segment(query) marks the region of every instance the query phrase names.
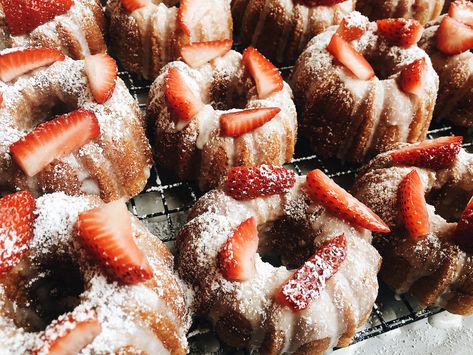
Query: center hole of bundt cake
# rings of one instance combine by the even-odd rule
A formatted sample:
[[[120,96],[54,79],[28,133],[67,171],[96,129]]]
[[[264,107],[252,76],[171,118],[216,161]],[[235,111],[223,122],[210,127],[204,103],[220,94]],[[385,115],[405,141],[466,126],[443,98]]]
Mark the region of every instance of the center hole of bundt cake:
[[[17,286],[19,294],[13,295],[12,301],[16,302],[17,308],[13,316],[15,324],[19,327],[31,332],[41,331],[56,318],[65,313],[71,311],[80,304],[79,295],[84,292],[84,283],[78,265],[72,261],[70,257],[49,259],[36,266],[31,275],[24,275]]]
[[[243,89],[243,85],[236,85],[233,82],[234,78],[226,77],[222,77],[217,80],[213,80],[210,90],[209,97],[209,104],[211,104],[214,109],[224,111],[232,109],[244,109],[248,101],[247,94]]]
[[[307,225],[290,217],[284,217],[275,221],[264,224],[258,227],[259,240],[258,251],[263,261],[267,262],[276,267],[285,266],[288,270],[297,269],[314,253],[315,249],[314,241],[315,239],[313,232]]]
[[[71,112],[79,108],[77,106],[76,98],[70,98],[65,97],[66,101],[55,97],[44,96],[37,99],[28,105],[28,111],[22,113],[22,117],[19,117],[18,124],[27,130],[31,130],[40,124],[53,119],[58,116]]]
[[[473,194],[464,190],[459,187],[448,184],[439,189],[435,189],[426,195],[426,199],[427,203],[432,205],[436,208],[436,213],[446,220],[446,221],[451,223],[459,221],[462,212]]]

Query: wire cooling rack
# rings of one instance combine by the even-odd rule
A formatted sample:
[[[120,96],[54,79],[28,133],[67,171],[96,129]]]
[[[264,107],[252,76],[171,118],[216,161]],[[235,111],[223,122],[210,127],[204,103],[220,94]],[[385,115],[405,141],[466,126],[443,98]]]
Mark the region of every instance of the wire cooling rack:
[[[202,194],[196,185],[190,182],[181,182],[171,173],[154,166],[147,187],[141,194],[130,200],[131,211],[148,226],[152,232],[167,244],[173,250],[176,233],[186,220],[186,212]],[[442,311],[438,308],[430,308],[422,309],[415,299],[406,294],[398,298],[381,282],[379,295],[369,320],[356,334],[351,344],[359,342],[431,316]],[[304,176],[309,171],[316,168],[321,169],[342,186],[348,189],[353,182],[357,171],[357,167],[349,164],[342,164],[338,159],[323,159],[311,153],[307,141],[300,137],[296,146],[294,159],[285,166]],[[220,343],[212,333],[209,325],[204,322],[196,322],[189,334],[189,340],[192,354],[220,354],[235,353],[235,349],[231,349]],[[473,133],[461,127],[455,127],[446,122],[433,122],[428,134],[428,138],[451,135],[461,135],[465,137],[464,146],[468,151],[473,152]],[[137,100],[142,111],[145,110],[150,83],[126,71],[120,71],[119,75],[124,81],[132,94]],[[281,67],[280,70],[286,79],[290,73],[292,67]]]

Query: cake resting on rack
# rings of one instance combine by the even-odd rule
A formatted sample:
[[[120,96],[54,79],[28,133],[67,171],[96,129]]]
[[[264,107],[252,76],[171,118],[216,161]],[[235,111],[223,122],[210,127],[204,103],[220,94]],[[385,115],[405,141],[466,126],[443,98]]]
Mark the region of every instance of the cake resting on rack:
[[[124,84],[117,76],[116,62],[106,54],[89,55],[83,60],[71,60],[56,49],[36,47],[4,50],[0,54],[0,183],[2,190],[27,189],[36,194],[59,191],[74,195],[83,194],[96,194],[106,201],[137,195],[144,187],[147,181],[151,164],[151,150],[144,131],[142,119],[137,105]]]
[[[82,59],[87,55],[105,52],[106,46],[103,35],[105,25],[105,21],[101,6],[97,0],[42,0],[38,1],[12,0],[0,0],[0,49],[15,47],[46,47],[58,49],[74,59]]]
[[[193,44],[185,47],[182,52],[184,61],[175,61],[166,66],[151,87],[147,112],[147,120],[153,131],[155,139],[153,143],[157,164],[173,170],[181,180],[196,180],[203,191],[218,185],[230,166],[268,164],[281,165],[292,158],[297,134],[297,117],[291,90],[283,80],[278,70],[263,56],[255,49],[251,47],[245,50],[243,55],[231,49],[231,41],[215,41]]]
[[[413,145],[400,144],[395,149],[377,156],[363,170],[355,183],[353,190],[354,195],[382,217],[393,232],[374,239],[375,243],[383,258],[383,262],[380,275],[383,280],[399,294],[410,292],[424,305],[438,305],[453,313],[465,315],[473,313],[473,229],[473,200],[470,199],[473,194],[473,156],[460,147],[462,137],[453,136],[440,138]]]
[[[281,167],[262,165],[255,167],[234,167],[230,169],[227,180],[220,188],[207,193],[190,210],[188,223],[179,231],[176,242],[179,254],[178,270],[182,278],[196,288],[195,303],[197,312],[211,320],[218,335],[225,343],[238,348],[258,349],[267,354],[293,353],[302,354],[322,354],[327,348],[349,345],[357,327],[367,320],[378,292],[377,275],[381,260],[379,254],[371,244],[371,231],[388,232],[388,228],[374,213],[340,187],[320,170],[311,171],[306,177],[295,176],[294,172]]]
[[[296,63],[290,81],[299,115],[300,128],[301,133],[310,140],[313,150],[324,157],[337,157],[346,161],[358,162],[386,149],[391,144],[397,142],[415,142],[424,140],[432,117],[438,89],[438,77],[427,54],[416,45],[422,34],[422,27],[416,20],[388,19],[372,22],[357,12],[353,12],[343,20],[339,27],[334,26],[312,39]]]

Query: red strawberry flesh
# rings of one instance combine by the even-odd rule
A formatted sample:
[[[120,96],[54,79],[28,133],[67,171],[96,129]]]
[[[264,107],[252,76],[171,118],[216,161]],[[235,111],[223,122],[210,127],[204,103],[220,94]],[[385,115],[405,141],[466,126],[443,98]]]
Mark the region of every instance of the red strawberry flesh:
[[[115,60],[107,54],[103,53],[85,57],[85,70],[91,91],[97,103],[102,104],[106,102],[113,94],[116,84],[118,68]]]
[[[275,296],[277,302],[292,309],[295,312],[301,311],[305,309],[315,300],[320,296],[321,292],[325,289],[327,281],[336,273],[346,257],[346,240],[343,234],[323,244],[318,249],[313,256],[310,257],[279,290]]]
[[[473,28],[462,23],[449,16],[445,16],[442,20],[436,34],[437,38],[437,48],[443,53],[452,55],[459,54],[473,48]]]
[[[222,40],[218,41],[200,42],[195,42],[191,44],[186,45],[181,48],[181,55],[184,60],[187,64],[193,68],[196,68],[218,57],[225,55],[231,48],[233,44],[233,40]]]
[[[262,126],[274,118],[279,113],[281,109],[276,107],[267,107],[263,108],[250,109],[226,113],[220,116],[220,126],[223,136],[238,137],[246,133],[248,133]]]
[[[338,28],[337,32],[344,40],[349,42],[355,40],[359,38],[367,31],[369,24],[369,20],[357,12],[352,12],[343,19]]]
[[[152,3],[151,0],[121,0],[122,5],[128,13],[132,13],[134,11],[147,6],[148,5]]]
[[[423,31],[423,27],[418,21],[413,19],[396,18],[394,19],[383,19],[377,21],[378,31],[381,35],[394,45],[399,46],[406,48],[410,47],[418,42],[422,36]]]
[[[401,87],[402,91],[406,93],[415,95],[420,97],[425,91],[425,71],[427,66],[426,63],[425,58],[421,58],[414,61],[406,66],[402,69],[400,77]]]
[[[258,244],[258,237],[257,226],[255,218],[251,217],[240,224],[233,233],[227,240],[222,247],[218,255],[219,267],[222,274],[227,280],[234,281],[246,281],[252,278],[255,273],[255,260]]]
[[[372,231],[385,233],[390,231],[389,227],[372,211],[365,205],[358,200],[337,184],[320,170],[316,169],[311,171],[307,174],[307,186],[309,194],[313,200],[321,204],[336,216],[345,220],[355,225]]]
[[[463,250],[467,252],[473,252],[473,198],[471,198],[463,212],[457,225],[457,227],[452,237],[452,241],[459,246]]]
[[[464,138],[460,136],[452,136],[450,137],[442,137],[432,140],[425,141],[419,144],[400,149],[390,153],[393,163],[399,165],[413,166],[423,168],[429,168],[434,170],[438,170],[450,168],[454,163],[459,152]]]

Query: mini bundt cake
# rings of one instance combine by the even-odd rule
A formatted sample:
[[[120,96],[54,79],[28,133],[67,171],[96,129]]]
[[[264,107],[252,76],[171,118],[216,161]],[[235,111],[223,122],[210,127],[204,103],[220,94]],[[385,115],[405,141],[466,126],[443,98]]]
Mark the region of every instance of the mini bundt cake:
[[[471,50],[473,46],[473,3],[465,0],[460,0],[452,3],[448,15],[443,16],[433,22],[428,23],[419,44],[430,56],[434,68],[439,76],[439,91],[434,113],[434,117],[450,120],[456,124],[462,126],[473,127],[473,54]]]
[[[165,245],[129,213],[124,202],[120,200],[105,204],[96,196],[68,196],[61,192],[42,196],[35,201],[30,193],[23,191],[0,198],[0,226],[3,238],[0,242],[0,339],[3,354],[185,354],[187,350],[186,334],[190,321],[187,292],[184,285],[173,272],[173,257]]]
[[[231,39],[233,30],[230,4],[230,0],[108,0],[107,9],[110,19],[110,34],[112,46],[120,61],[126,69],[139,74],[148,79],[156,78],[163,66],[179,58],[182,46],[195,42],[204,42]]]
[[[379,254],[371,244],[371,230],[381,232],[390,230],[378,217],[319,170],[312,171],[305,177],[296,177],[294,173],[282,167],[261,165],[257,167],[232,167],[225,185],[204,195],[189,212],[189,221],[178,233],[176,244],[179,252],[178,271],[185,280],[196,289],[195,302],[196,310],[211,321],[219,337],[226,343],[234,347],[258,349],[265,354],[323,354],[326,349],[349,344],[356,330],[369,316],[378,291],[377,273],[381,262]]]
[[[175,172],[181,180],[196,180],[203,191],[216,186],[231,166],[267,164],[280,165],[292,159],[297,131],[297,116],[290,87],[283,81],[278,70],[254,48],[250,47],[242,55],[235,51],[229,51],[231,44],[227,41],[213,42],[212,48],[202,48],[202,44],[189,45],[183,53],[184,62],[180,61],[173,62],[166,66],[151,87],[147,112],[148,121],[153,128],[155,139],[153,143],[157,163]]]
[[[290,80],[299,114],[301,133],[310,140],[313,150],[324,157],[337,157],[347,161],[358,162],[386,149],[387,146],[396,142],[415,142],[424,140],[432,117],[438,88],[438,77],[427,54],[416,45],[422,33],[422,27],[416,20],[388,19],[370,23],[367,18],[354,11],[342,21],[341,25],[332,27],[323,33],[313,38],[297,61]]]
[[[414,145],[401,144],[394,150],[381,154],[372,160],[362,172],[355,183],[353,193],[383,218],[393,232],[373,239],[375,246],[381,253],[383,260],[380,276],[389,286],[399,294],[410,292],[424,305],[438,305],[455,314],[473,314],[473,229],[473,200],[468,201],[473,194],[473,155],[460,148],[462,137],[444,137]]]
[[[373,20],[395,17],[400,17],[408,19],[415,19],[423,25],[439,16],[445,4],[449,2],[444,0],[357,0],[356,9]]]
[[[35,1],[15,0],[0,0],[0,49],[15,47],[46,47],[58,49],[74,59],[83,59],[86,55],[102,53],[106,51],[106,45],[103,37],[105,21],[100,2],[96,0],[39,0]]]
[[[76,61],[66,57],[58,49],[31,48],[0,51],[0,95],[3,99],[0,109],[0,185],[3,190],[27,189],[36,194],[59,191],[74,195],[86,193],[100,195],[103,200],[109,201],[122,197],[130,197],[140,193],[147,181],[151,164],[151,150],[145,134],[139,108],[123,82],[117,76],[116,62],[106,54],[98,54]]]
[[[270,59],[275,62],[285,64],[293,63],[311,38],[320,33],[330,26],[339,24],[345,16],[354,10],[356,0],[232,0],[232,9],[235,31],[239,36],[244,45],[250,45],[254,46]]]

